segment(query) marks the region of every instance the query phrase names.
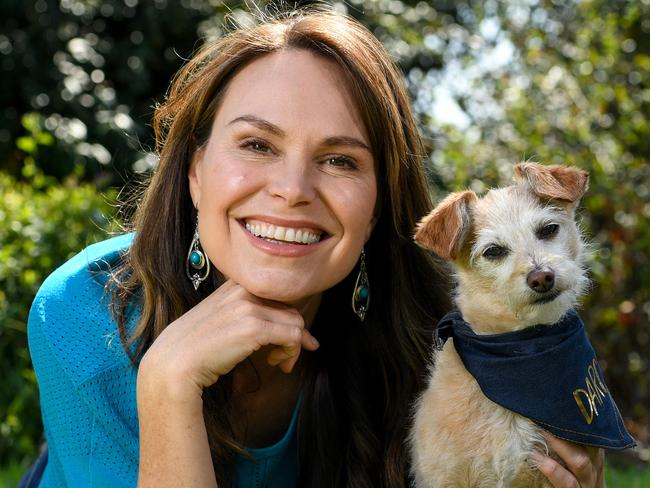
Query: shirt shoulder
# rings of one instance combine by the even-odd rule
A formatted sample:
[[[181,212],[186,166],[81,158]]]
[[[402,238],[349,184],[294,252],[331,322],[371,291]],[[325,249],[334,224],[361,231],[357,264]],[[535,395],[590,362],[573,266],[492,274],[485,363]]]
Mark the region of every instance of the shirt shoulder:
[[[116,324],[110,312],[110,297],[105,291],[105,284],[111,267],[118,265],[121,254],[128,250],[134,234],[125,234],[89,246],[54,271],[42,284],[32,304],[28,321],[28,334],[30,351],[48,351],[66,371],[73,383],[78,384],[107,368],[119,363],[128,363],[128,357],[123,349]],[[31,357],[35,363],[47,358]],[[47,344],[35,344],[34,341],[43,342]]]
[[[110,264],[116,262],[120,255],[129,249],[133,239],[134,233],[126,233],[88,246],[58,268],[47,277],[37,293],[37,297],[52,296],[60,296],[63,291],[82,284],[90,278]]]

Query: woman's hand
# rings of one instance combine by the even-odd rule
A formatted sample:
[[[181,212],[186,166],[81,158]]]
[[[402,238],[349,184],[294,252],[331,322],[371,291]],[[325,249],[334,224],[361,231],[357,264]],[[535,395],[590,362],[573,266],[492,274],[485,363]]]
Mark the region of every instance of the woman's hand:
[[[304,320],[298,311],[284,305],[255,297],[233,281],[227,281],[213,293],[175,321],[167,326],[144,355],[139,367],[137,382],[137,397],[140,443],[138,488],[187,486],[217,487],[203,414],[202,392],[239,363],[264,346],[272,345],[266,359],[270,365],[279,367],[285,372],[290,372],[295,364],[302,348],[316,350],[318,343],[305,328]]]
[[[269,345],[276,346],[268,353],[267,362],[273,366],[277,366],[286,373],[290,372],[295,364],[302,348],[313,350],[318,349],[318,343],[305,327],[303,317],[296,309],[254,296],[232,280],[228,280],[208,297],[168,326],[156,339],[143,358],[140,367],[140,376],[162,380],[165,386],[180,387],[184,392],[187,386],[200,395],[203,389],[215,383],[219,377],[228,373],[239,363],[264,346]]]
[[[553,450],[561,459],[565,466],[549,457],[537,452],[533,456],[533,460],[539,469],[555,488],[601,488],[605,487],[604,478],[604,453],[602,449],[578,445],[558,438],[546,432],[545,436],[549,449]]]

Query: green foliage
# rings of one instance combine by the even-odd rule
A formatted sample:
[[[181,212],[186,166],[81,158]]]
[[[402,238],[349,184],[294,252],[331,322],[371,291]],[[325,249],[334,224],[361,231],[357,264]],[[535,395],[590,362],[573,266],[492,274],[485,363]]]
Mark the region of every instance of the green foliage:
[[[0,488],[15,488],[19,483],[29,466],[24,463],[11,462],[7,464],[2,464],[0,467]]]
[[[623,469],[617,469],[608,465],[605,470],[606,486],[617,488],[644,488],[650,486],[650,469],[633,468]]]
[[[18,182],[6,173],[0,172],[0,292],[0,370],[4,379],[0,383],[0,458],[5,462],[11,460],[19,461],[34,454],[42,434],[36,382],[26,344],[27,313],[40,284],[51,271],[84,247],[105,237],[110,225],[108,217],[113,212],[106,199],[115,197],[110,192],[105,196],[99,195],[94,187],[88,184],[78,186],[73,179],[63,184],[56,184],[37,172],[33,180],[36,184]]]
[[[220,33],[221,20],[229,9],[237,12],[237,2],[217,6],[211,0],[173,1],[160,0],[143,2],[118,0],[88,1],[39,0],[32,2],[5,0],[1,4],[0,63],[0,159],[5,170],[14,175],[20,175],[26,157],[37,143],[42,145],[38,165],[44,173],[61,180],[71,173],[82,170],[84,178],[103,186],[107,184],[122,185],[129,171],[149,169],[140,152],[153,146],[150,122],[153,104],[162,99],[170,79],[196,47],[199,36]],[[35,125],[47,131],[50,139],[37,141],[29,135],[32,127],[25,126],[24,115],[32,112],[42,114]]]

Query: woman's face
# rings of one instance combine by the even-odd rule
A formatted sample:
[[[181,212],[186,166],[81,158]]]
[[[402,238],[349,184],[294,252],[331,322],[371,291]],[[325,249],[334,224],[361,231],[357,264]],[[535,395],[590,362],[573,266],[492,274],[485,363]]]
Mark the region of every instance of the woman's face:
[[[305,50],[288,49],[264,56],[248,64],[230,81],[214,121],[207,144],[196,153],[189,172],[190,189],[194,203],[199,211],[199,231],[202,246],[213,264],[226,276],[257,296],[299,306],[339,282],[352,270],[371,231],[377,192],[374,160],[366,131],[341,70],[335,63]]]

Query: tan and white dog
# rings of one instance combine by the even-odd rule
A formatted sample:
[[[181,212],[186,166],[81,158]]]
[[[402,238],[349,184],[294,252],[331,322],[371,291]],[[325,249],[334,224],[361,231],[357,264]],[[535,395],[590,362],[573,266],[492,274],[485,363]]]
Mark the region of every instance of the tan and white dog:
[[[588,174],[578,168],[522,163],[515,166],[516,184],[490,191],[480,200],[472,191],[452,193],[418,224],[415,241],[452,263],[457,284],[455,302],[465,320],[476,334],[494,334],[519,330],[538,324],[554,324],[576,305],[588,282],[583,264],[584,247],[575,219],[575,208],[588,187]],[[417,487],[525,487],[530,488],[550,486],[542,475],[528,460],[534,450],[547,451],[540,429],[532,421],[500,406],[485,397],[474,378],[465,368],[450,339],[441,351],[435,352],[427,388],[416,403],[410,441],[414,481]]]

